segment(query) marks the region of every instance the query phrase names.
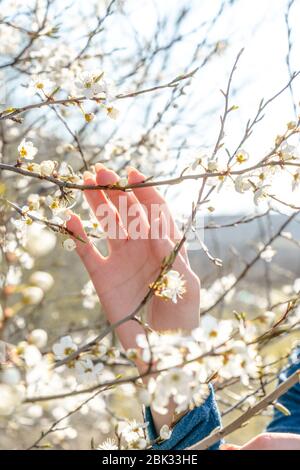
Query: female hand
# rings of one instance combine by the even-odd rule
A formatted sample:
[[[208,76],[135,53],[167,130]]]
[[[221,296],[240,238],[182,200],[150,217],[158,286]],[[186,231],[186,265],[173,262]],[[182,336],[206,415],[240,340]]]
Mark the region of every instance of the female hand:
[[[171,253],[174,248],[174,238],[179,235],[164,199],[154,187],[134,189],[133,193],[114,190],[101,191],[97,190],[85,191],[86,199],[101,225],[105,223],[103,215],[105,211],[115,219],[123,239],[108,236],[109,254],[105,259],[87,237],[79,217],[73,214],[67,224],[68,228],[76,235],[85,240],[86,244],[76,239],[77,250],[91,278],[107,317],[110,323],[115,323],[120,319],[129,315],[140,303],[149,289],[149,284],[155,280],[160,271],[163,258]],[[182,299],[178,299],[178,303],[174,304],[171,300],[165,301],[158,297],[152,298],[148,306],[148,323],[154,330],[181,329],[189,330],[198,326],[199,316],[199,280],[190,267],[184,247],[175,261],[173,268],[181,274],[186,282],[186,291]],[[100,164],[96,164],[96,175],[86,172],[84,176],[84,183],[90,185],[111,185],[117,183],[119,179],[116,173],[106,168]],[[117,330],[124,348],[133,347],[132,333],[136,328],[136,322],[131,322],[122,326]],[[146,238],[134,240],[127,232],[134,217],[130,214],[139,212],[140,232],[146,234]],[[162,221],[168,223],[167,231],[172,237],[156,239],[151,239],[151,224],[162,225]],[[129,169],[128,174],[128,180],[129,184],[139,183],[145,180],[144,176],[135,169]],[[148,217],[143,206],[151,213],[151,207],[157,206],[163,215],[158,219],[152,220]],[[127,204],[127,212],[128,222],[124,221],[119,211],[121,205]]]
[[[115,221],[119,233],[117,237],[108,230],[108,242],[109,254],[104,258],[86,235],[80,218],[73,213],[67,224],[68,229],[85,241],[75,240],[77,251],[89,274],[109,322],[113,324],[131,314],[140,304],[147,292],[151,283],[156,279],[160,272],[163,259],[171,253],[175,245],[174,241],[181,238],[164,199],[154,187],[137,188],[130,192],[115,190],[87,190],[83,193],[103,229],[107,230],[105,218],[108,216]],[[183,246],[172,267],[182,275],[186,283],[186,291],[181,299],[176,303],[153,296],[147,304],[147,321],[150,327],[156,330],[164,330],[179,329],[190,330],[198,326],[200,301],[200,281],[189,265],[185,247]],[[96,175],[89,172],[84,173],[84,183],[88,185],[113,185],[119,181],[118,175],[101,164],[96,164]],[[145,331],[140,324],[131,320],[118,327],[116,331],[122,344],[125,349],[136,347],[136,336]],[[133,184],[144,182],[145,178],[137,169],[130,168],[128,172],[128,183]],[[134,240],[132,227],[137,214],[139,214],[139,230],[145,237]],[[151,233],[158,229],[162,230],[163,224],[170,235],[164,238],[152,238]],[[169,421],[171,416],[158,417],[153,414],[157,427]],[[145,369],[145,364],[136,362],[141,374]],[[151,217],[151,210],[157,214],[156,218]],[[124,214],[124,205],[128,208]]]
[[[242,446],[238,446],[231,444],[225,444],[220,447],[221,450],[300,450],[300,435],[288,433],[262,433],[251,440],[247,443]]]

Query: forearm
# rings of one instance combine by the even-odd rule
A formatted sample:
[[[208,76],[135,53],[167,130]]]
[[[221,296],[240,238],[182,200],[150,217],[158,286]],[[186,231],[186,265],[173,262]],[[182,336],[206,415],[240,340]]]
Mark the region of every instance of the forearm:
[[[132,358],[136,366],[145,386],[147,387],[150,377],[157,377],[156,370],[156,364],[149,364],[144,362],[141,358],[141,351],[138,346],[136,340],[137,335],[145,335],[145,329],[138,321],[129,321],[117,328],[116,332],[117,332],[119,339],[125,350],[133,349],[137,349],[137,357]],[[189,335],[193,328],[198,325],[199,319],[199,293],[195,292],[194,296],[190,300],[190,305],[185,306],[184,313],[181,310],[181,323],[182,335]],[[153,420],[155,428],[158,434],[162,426],[166,424],[166,425],[170,426],[176,417],[175,412],[176,404],[170,399],[168,406],[168,412],[163,415],[158,413],[150,406]],[[169,323],[169,329],[176,329],[171,320]]]
[[[138,322],[134,321],[128,321],[116,329],[117,334],[120,342],[126,351],[133,350],[137,350],[137,357],[132,358],[137,368],[140,375],[145,386],[147,386],[150,378],[156,376],[155,371],[155,364],[150,365],[144,362],[141,358],[139,352],[138,346],[136,342],[136,337],[141,334],[145,334],[145,330]],[[175,403],[170,402],[168,409],[169,409],[168,414],[162,415],[156,412],[151,408],[152,415],[156,431],[159,433],[160,429],[164,424],[171,425],[175,410]]]

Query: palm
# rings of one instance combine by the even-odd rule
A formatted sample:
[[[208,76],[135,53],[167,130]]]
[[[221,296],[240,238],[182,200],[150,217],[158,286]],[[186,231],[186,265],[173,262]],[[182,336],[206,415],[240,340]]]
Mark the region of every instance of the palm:
[[[109,239],[110,252],[108,258],[103,258],[95,248],[87,239],[79,218],[73,215],[68,223],[68,228],[75,234],[86,239],[87,243],[77,242],[77,250],[83,261],[89,273],[108,319],[109,323],[114,323],[127,316],[135,310],[142,301],[149,288],[149,284],[155,280],[160,271],[162,260],[174,249],[174,243],[169,239],[153,239],[149,236],[143,239]],[[199,305],[199,281],[190,268],[184,249],[175,261],[174,268],[185,278],[187,290],[183,298],[178,300],[177,304],[154,297],[149,302],[147,306],[147,321],[152,328],[160,330],[176,328],[190,329],[198,325]],[[120,191],[107,191],[110,201],[106,197],[102,191],[86,191],[86,197],[92,209],[96,213],[99,205],[109,204],[114,212],[118,212]],[[147,206],[151,204],[159,204],[163,206],[164,200],[154,188],[135,189],[135,195],[126,193],[124,197],[128,198],[129,206],[140,202]],[[97,172],[97,183],[104,185],[115,183],[118,177],[115,173],[100,167]],[[129,183],[136,183],[144,177],[139,173],[134,171],[129,174]],[[141,224],[144,224],[144,230],[149,235],[150,226],[147,216],[143,214]],[[121,329],[121,337],[131,329],[135,331],[136,327],[131,321],[131,326]],[[96,182],[90,173],[85,178],[85,184],[95,184]],[[159,219],[149,222],[159,225]],[[129,343],[126,338],[122,341],[125,346]],[[102,224],[101,218],[97,217]],[[171,224],[175,223],[171,220]]]

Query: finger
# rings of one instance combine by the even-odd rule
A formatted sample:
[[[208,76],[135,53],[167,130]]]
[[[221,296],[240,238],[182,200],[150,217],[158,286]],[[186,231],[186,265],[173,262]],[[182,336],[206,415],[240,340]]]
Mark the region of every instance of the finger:
[[[163,212],[167,222],[169,230],[169,235],[170,239],[174,242],[179,242],[182,237],[178,228],[175,222],[164,198],[155,187],[148,187],[144,188],[133,188],[133,191],[140,203],[146,207],[149,221],[151,226],[151,215],[154,211],[158,211]],[[136,168],[129,167],[128,172],[128,182],[130,185],[140,183],[145,181],[146,177],[140,172]],[[183,245],[181,252],[182,256],[186,259],[187,263],[189,263],[185,246]]]
[[[124,227],[129,232],[130,232],[129,228],[134,219],[138,218],[140,232],[146,235],[148,234],[149,226],[148,220],[145,211],[132,191],[131,193],[117,190],[109,190],[108,188],[105,192],[115,207],[118,212]],[[96,171],[96,180],[98,185],[113,185],[119,181],[118,174],[99,163],[95,165]],[[128,233],[133,238],[137,238],[132,234]]]
[[[76,244],[76,250],[87,270],[96,288],[97,281],[99,278],[99,274],[105,262],[105,258],[101,255],[89,239],[86,234],[81,221],[79,217],[71,212],[70,218],[67,222],[67,229],[72,232],[72,236]]]
[[[102,204],[106,206],[110,203],[109,202],[105,195],[103,191],[99,190],[95,190],[91,189],[92,190],[86,190],[85,189],[84,194],[90,207],[95,215],[96,215],[98,207]],[[83,176],[85,186],[86,185],[88,185],[95,186],[96,184],[95,176],[90,172],[86,171]]]
[[[119,215],[116,209],[102,190],[92,190],[85,190],[84,194],[91,208],[102,228],[107,234],[109,245],[112,249],[118,249],[128,237],[128,235],[124,227],[120,221]],[[84,172],[84,183],[87,185],[96,185],[96,181],[94,175],[89,172]]]
[[[287,446],[287,442],[284,437],[289,435],[287,434],[267,433],[263,433],[255,437],[241,447],[241,450],[288,450],[290,446]],[[279,440],[277,436],[284,436],[279,438]]]
[[[107,168],[101,163],[97,163],[95,166],[96,174],[96,180],[97,184],[105,186],[112,185],[116,184],[119,180],[118,175],[113,171]],[[122,191],[115,190],[111,190],[107,189],[105,193],[109,198],[119,212],[119,197],[122,196]]]
[[[222,444],[219,449],[222,450],[240,450],[240,446],[239,446],[232,444]]]
[[[164,213],[161,213],[159,218],[155,219],[152,224],[150,233],[152,248],[155,255],[161,262],[173,252],[175,248],[174,242],[170,239],[166,230],[167,222],[165,218]],[[177,255],[173,264],[173,268],[179,271],[186,270],[187,268],[186,260],[185,259],[180,252]]]
[[[183,293],[183,299],[178,295],[176,307],[175,309],[172,301],[167,301],[164,306],[164,314],[159,316],[155,313],[160,310],[160,306],[161,302],[165,302],[161,298],[154,296],[147,317],[149,325],[155,330],[166,330],[170,329],[170,315],[172,318],[172,328],[177,329],[181,329],[189,331],[199,326],[199,317],[195,316],[190,317],[186,315],[186,301],[190,295],[194,296],[194,291],[190,290],[190,285],[194,285],[195,276],[191,271],[182,255],[178,253],[172,265],[171,269],[179,272],[183,277],[182,279],[185,283],[186,292]],[[165,238],[153,239],[151,237],[152,251],[155,257],[158,261],[158,266],[161,265],[163,260],[174,252],[175,245],[171,239],[166,236]],[[165,217],[162,213],[160,219],[155,220],[153,225],[162,225],[160,220]]]

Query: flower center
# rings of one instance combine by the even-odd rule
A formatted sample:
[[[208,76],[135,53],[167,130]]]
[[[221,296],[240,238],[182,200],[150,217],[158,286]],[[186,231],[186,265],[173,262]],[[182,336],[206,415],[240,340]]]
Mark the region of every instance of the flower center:
[[[70,347],[68,347],[64,349],[64,354],[67,356],[71,355],[74,351],[74,349]]]
[[[212,330],[209,334],[210,337],[213,338],[214,338],[218,336],[218,334],[216,330]]]
[[[23,146],[20,151],[20,156],[23,157],[27,156],[27,151]]]

